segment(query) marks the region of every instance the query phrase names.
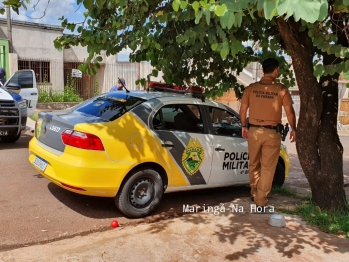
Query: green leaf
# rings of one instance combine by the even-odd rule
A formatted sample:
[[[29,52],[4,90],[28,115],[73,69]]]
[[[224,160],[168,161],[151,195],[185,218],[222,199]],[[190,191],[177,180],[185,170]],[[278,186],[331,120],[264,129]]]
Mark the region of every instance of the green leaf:
[[[224,3],[223,5],[219,5],[215,6],[215,10],[214,10],[216,15],[220,17],[221,15],[222,17],[227,10],[227,7]]]
[[[159,76],[158,75],[158,70],[154,69],[152,71],[152,75],[155,77]]]
[[[230,47],[232,55],[233,55],[234,58],[236,54],[240,52],[244,51],[244,47],[242,43],[237,40],[234,40],[231,45]]]
[[[174,0],[172,3],[172,7],[174,11],[178,12],[180,5],[180,0]]]
[[[95,60],[98,62],[102,62],[103,60],[104,59],[100,56],[97,56]]]
[[[328,73],[329,75],[333,75],[336,71],[335,67],[333,66],[335,65],[329,65],[325,66],[325,73]]]
[[[207,25],[211,24],[210,23],[211,15],[211,11],[207,10],[204,10],[203,13],[205,14]]]
[[[161,45],[158,43],[156,43],[155,46],[156,49],[161,49]]]
[[[228,28],[226,29],[231,29],[234,24],[235,20],[235,16],[233,12],[227,11],[224,15],[220,17],[220,22],[223,29]]]
[[[200,1],[200,5],[205,9],[209,9],[209,4],[208,6],[207,2],[203,1]]]
[[[315,36],[313,41],[313,45],[315,46],[318,46],[324,43],[325,40],[324,39],[322,35],[317,35],[319,36]]]
[[[235,14],[235,20],[234,24],[235,26],[240,27],[242,23],[243,12],[242,14],[242,12],[239,12]]]
[[[84,7],[89,10],[93,7],[93,4],[94,0],[84,0],[83,3]]]
[[[202,11],[198,11],[196,14],[195,24],[199,24],[201,17],[202,19],[202,13],[203,15]]]
[[[314,72],[314,76],[317,77],[318,77],[322,76],[324,72],[324,68],[322,64],[317,64],[319,65],[316,65]]]
[[[98,63],[94,63],[95,68],[100,69],[100,64]]]
[[[220,52],[220,54],[223,60],[224,59],[225,59],[229,53],[229,49],[222,49]]]
[[[67,27],[67,29],[73,32],[75,30],[76,24],[68,24]]]
[[[102,8],[105,1],[106,0],[96,0],[97,6],[101,8]]]
[[[320,8],[319,15],[318,19],[316,20],[321,21],[325,20],[328,15],[328,7],[327,3],[323,3]],[[348,1],[349,3],[349,0]]]
[[[338,53],[339,55],[341,52],[341,45],[335,45],[334,48],[334,53],[335,53],[337,57],[340,55],[337,56]]]
[[[211,45],[211,49],[214,51],[216,51],[218,47],[218,45],[219,44],[215,43]]]
[[[273,13],[274,15],[276,14],[278,1],[274,1],[269,0],[265,1],[264,2],[264,11],[266,19],[270,19],[269,20],[273,18]]]
[[[195,12],[198,12],[200,4],[198,3],[200,2],[194,1],[192,5],[192,9],[193,8]]]
[[[343,63],[339,63],[335,65],[336,71],[336,72],[340,74],[341,73],[343,72],[345,68],[345,64]]]
[[[184,10],[184,8],[185,10],[188,4],[188,1],[181,1],[180,4],[180,8]]]
[[[346,6],[348,6],[349,4],[349,0],[343,0],[343,4]]]
[[[262,11],[264,8],[264,6],[265,0],[259,0],[257,3],[257,9],[258,11]]]
[[[289,6],[291,1],[287,0],[281,0],[280,2],[279,0],[279,5],[277,7],[277,13],[279,16],[283,16],[289,9]]]
[[[349,71],[349,61],[348,59],[345,63],[345,71]]]

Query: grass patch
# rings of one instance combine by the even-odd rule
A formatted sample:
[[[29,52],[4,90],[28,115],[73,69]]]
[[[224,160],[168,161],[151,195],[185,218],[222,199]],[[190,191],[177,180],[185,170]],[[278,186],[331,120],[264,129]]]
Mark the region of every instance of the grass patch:
[[[311,201],[311,196],[302,196],[298,194],[295,190],[288,188],[273,188],[270,194],[281,195],[302,200],[300,205],[296,206],[294,210],[284,209],[280,209],[278,210],[284,213],[294,215],[298,215],[302,220],[324,232],[337,235],[340,235],[344,237],[349,238],[349,212],[335,211],[337,212],[328,213],[323,211]],[[349,209],[349,201],[348,203],[348,211]]]
[[[45,89],[39,90],[39,94],[38,101],[39,103],[56,102],[82,102],[83,100],[78,94],[76,89],[74,88],[69,87],[65,87],[64,91],[55,91],[51,89]]]
[[[312,202],[306,201],[301,205],[296,207],[295,211],[292,212],[297,215],[298,215],[305,221],[311,225],[317,227],[322,231],[328,233],[339,235],[349,238],[349,212],[336,211],[332,213],[322,212],[319,207],[313,204]],[[349,203],[348,206],[349,209]]]
[[[276,195],[280,195],[294,198],[302,200],[310,200],[311,198],[311,196],[302,196],[300,195],[293,189],[285,187],[280,187],[282,188],[272,188],[271,193],[271,194]]]
[[[30,116],[30,119],[34,121],[36,121],[38,118],[38,112],[35,112],[34,115]]]

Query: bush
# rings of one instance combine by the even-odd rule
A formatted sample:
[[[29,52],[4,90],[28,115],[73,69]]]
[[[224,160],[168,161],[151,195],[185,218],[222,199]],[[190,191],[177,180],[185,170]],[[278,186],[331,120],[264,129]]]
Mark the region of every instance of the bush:
[[[39,94],[38,101],[39,103],[58,102],[82,102],[83,100],[78,94],[75,81],[74,78],[72,81],[68,81],[67,85],[65,86],[64,91],[58,91],[52,90],[52,87],[48,85],[39,85]]]

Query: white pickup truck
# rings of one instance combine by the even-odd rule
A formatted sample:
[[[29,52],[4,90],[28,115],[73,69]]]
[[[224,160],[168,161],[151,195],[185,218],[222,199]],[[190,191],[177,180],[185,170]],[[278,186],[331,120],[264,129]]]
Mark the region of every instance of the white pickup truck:
[[[34,115],[38,99],[38,90],[37,88],[35,74],[33,70],[19,70],[10,77],[0,89],[0,138],[1,142],[15,142],[20,138],[21,132],[26,129],[27,117]]]

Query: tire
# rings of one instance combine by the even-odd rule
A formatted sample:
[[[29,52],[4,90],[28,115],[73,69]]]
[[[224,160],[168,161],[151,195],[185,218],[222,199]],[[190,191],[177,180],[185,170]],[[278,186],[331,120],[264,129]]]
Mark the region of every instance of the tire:
[[[285,170],[283,166],[279,163],[277,163],[277,164],[273,180],[272,187],[277,188],[279,188],[283,186],[285,179]]]
[[[143,170],[137,170],[129,176],[127,178],[123,184],[114,200],[116,205],[121,212],[125,215],[131,218],[139,218],[144,217],[152,213],[159,203],[162,197],[164,191],[163,182],[158,172],[152,169],[145,169]]]
[[[20,131],[18,135],[10,136],[4,136],[0,138],[2,142],[7,143],[13,143],[17,141],[20,137],[21,136],[21,132]]]

